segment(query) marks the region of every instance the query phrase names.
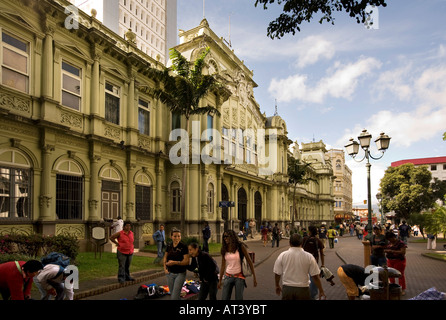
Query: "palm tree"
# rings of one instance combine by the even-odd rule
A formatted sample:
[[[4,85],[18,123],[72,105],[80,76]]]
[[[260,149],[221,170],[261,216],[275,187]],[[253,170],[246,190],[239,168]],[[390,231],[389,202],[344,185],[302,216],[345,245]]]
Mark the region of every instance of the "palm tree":
[[[293,209],[292,224],[294,229],[294,225],[296,214],[296,190],[298,184],[306,184],[312,181],[319,183],[314,179],[308,176],[311,171],[311,163],[302,162],[298,159],[294,158],[295,157],[288,155],[288,174],[289,182],[293,187]]]
[[[215,94],[217,107],[229,98],[230,92],[223,84],[218,81],[216,75],[207,75],[203,74],[203,69],[206,65],[205,59],[211,49],[208,46],[192,64],[179,51],[174,48],[170,49],[170,57],[173,65],[169,68],[166,67],[161,70],[153,68],[148,71],[148,76],[154,80],[156,84],[154,88],[149,86],[142,86],[141,89],[155,97],[169,108],[172,113],[184,116],[186,121],[185,126],[187,132],[189,132],[189,127],[190,117],[194,115],[213,114],[220,116],[219,110],[215,107],[207,105],[202,107],[200,103],[205,97],[211,93]],[[184,233],[185,221],[186,177],[188,165],[188,161],[183,163],[182,180],[181,209],[181,229]]]

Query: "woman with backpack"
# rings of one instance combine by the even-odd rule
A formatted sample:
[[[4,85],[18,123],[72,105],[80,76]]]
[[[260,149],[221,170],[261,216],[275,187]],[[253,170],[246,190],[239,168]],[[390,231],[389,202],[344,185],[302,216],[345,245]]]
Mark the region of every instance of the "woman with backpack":
[[[252,272],[254,288],[257,286],[256,276],[254,267],[245,244],[240,242],[236,234],[233,230],[224,231],[221,251],[222,259],[220,273],[220,277],[217,288],[222,289],[222,300],[230,300],[232,293],[232,291],[235,287],[235,300],[243,300],[243,294],[246,283],[246,278],[243,272],[242,267],[243,259],[246,259]]]

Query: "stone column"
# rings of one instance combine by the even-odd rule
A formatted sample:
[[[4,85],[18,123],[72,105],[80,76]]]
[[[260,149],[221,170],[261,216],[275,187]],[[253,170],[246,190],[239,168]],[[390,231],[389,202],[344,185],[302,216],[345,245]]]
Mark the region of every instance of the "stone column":
[[[91,95],[90,114],[95,115],[99,115],[99,111],[100,97],[99,93],[100,91],[100,58],[101,58],[100,54],[96,53],[94,53],[94,61],[92,69],[91,88]]]
[[[133,176],[134,178],[135,169],[136,165],[133,163],[128,163],[127,173],[127,192],[126,213],[126,220],[134,221],[136,220],[135,203],[135,186]]]
[[[42,221],[55,220],[56,217],[51,213],[51,206],[53,203],[53,197],[51,194],[51,152],[55,150],[55,146],[50,144],[44,144],[42,147],[42,167],[43,169],[41,179],[41,193],[39,197],[40,211],[40,218]]]
[[[96,221],[100,220],[100,212],[101,214],[100,205],[100,191],[101,187],[99,183],[99,166],[98,161],[100,161],[101,157],[96,155],[92,155],[90,159],[90,169],[91,173],[90,184],[90,195],[89,202],[89,218],[88,220],[92,221]]]
[[[46,35],[44,41],[43,47],[42,64],[42,68],[41,72],[42,76],[41,83],[42,81],[42,96],[49,98],[53,98],[53,86],[54,82],[53,65],[54,61],[53,56],[53,43],[54,27],[46,25],[45,32]]]

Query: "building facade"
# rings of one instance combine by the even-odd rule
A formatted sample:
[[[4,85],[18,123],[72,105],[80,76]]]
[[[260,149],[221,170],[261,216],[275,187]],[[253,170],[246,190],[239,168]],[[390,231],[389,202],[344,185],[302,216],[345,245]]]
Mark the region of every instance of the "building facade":
[[[334,200],[333,185],[334,178],[332,165],[327,153],[325,144],[321,141],[318,142],[302,143],[300,148],[296,141],[294,147],[293,156],[297,159],[301,160],[301,162],[310,164],[309,169],[309,176],[306,177],[308,182],[299,186],[297,194],[296,217],[295,219],[302,228],[308,228],[309,224],[319,226],[323,224],[327,225],[332,223],[335,219],[333,207]],[[289,198],[292,204],[293,191],[290,187],[289,192]]]
[[[334,207],[335,218],[338,222],[343,221],[347,221],[352,219],[352,172],[350,168],[345,164],[345,155],[343,150],[337,149],[331,149],[327,153],[331,161],[335,177],[334,182],[334,196],[335,200]]]
[[[166,224],[168,230],[181,224],[179,205],[182,197],[182,166],[171,162],[170,152],[178,144],[168,139],[173,128],[184,128],[185,120],[172,114],[167,107],[141,89],[155,84],[148,76],[148,69],[164,67],[160,62],[137,47],[134,34],[124,38],[100,22],[95,16],[79,12],[77,28],[66,28],[71,14],[64,9],[71,3],[63,0],[20,0],[0,3],[1,60],[0,109],[0,171],[1,175],[0,234],[14,233],[69,234],[78,237],[83,251],[91,248],[92,228],[119,216],[133,223],[137,248],[141,248],[161,223]],[[262,221],[279,222],[282,226],[291,221],[292,198],[287,176],[287,157],[289,144],[286,122],[279,116],[267,117],[261,110],[253,95],[253,74],[209,27],[205,19],[197,28],[180,32],[180,43],[176,48],[192,61],[209,46],[205,72],[216,74],[226,85],[230,94],[223,99],[212,94],[202,101],[203,105],[213,105],[221,114],[196,116],[191,119],[200,133],[212,128],[222,135],[214,141],[221,141],[221,147],[210,152],[220,153],[226,161],[218,163],[200,161],[187,166],[185,236],[201,237],[201,230],[205,221],[211,225],[213,241],[220,241],[222,232],[229,228],[239,230],[246,220],[255,219],[258,227]],[[305,146],[294,154],[315,162],[313,174],[319,184],[300,186],[298,205],[302,224],[333,220],[332,168],[325,155],[325,147],[322,142],[316,146]],[[200,151],[215,139],[205,139],[198,141]],[[220,201],[234,201],[235,207],[219,207]]]

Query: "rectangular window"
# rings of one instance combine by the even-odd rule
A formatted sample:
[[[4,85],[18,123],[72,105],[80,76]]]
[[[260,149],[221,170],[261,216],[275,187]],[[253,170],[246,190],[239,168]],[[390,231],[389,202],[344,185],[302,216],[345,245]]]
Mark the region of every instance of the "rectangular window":
[[[74,66],[63,61],[62,64],[62,105],[73,109],[80,112],[81,100],[81,69]]]
[[[207,115],[207,131],[208,129],[207,137],[208,141],[212,141],[213,137],[212,135],[213,123],[213,116],[211,115]]]
[[[237,130],[238,143],[237,158],[238,159],[242,161],[244,160],[244,155],[245,157],[244,150],[244,132],[242,129],[238,129],[240,130]]]
[[[26,93],[30,92],[29,91],[29,43],[21,40],[2,31],[1,53],[2,59],[1,64],[2,84]]]
[[[146,101],[142,99],[139,99],[138,102],[139,107],[138,110],[138,125],[139,131],[141,134],[150,135],[150,119],[149,102]]]
[[[171,126],[172,130],[179,129],[181,128],[181,114],[179,113],[172,112],[171,115],[172,119]]]
[[[83,193],[83,177],[66,175],[61,174],[57,174],[56,179],[56,214],[59,219],[73,219],[78,220],[82,219]]]
[[[120,91],[119,87],[117,87],[107,82],[105,86],[105,120],[118,125],[120,124],[119,118],[120,120]]]
[[[179,213],[181,209],[181,202],[180,189],[173,189],[172,192],[172,212],[175,213]]]
[[[152,187],[140,185],[136,185],[135,192],[136,214],[136,218],[142,220],[152,220]]]
[[[0,167],[0,218],[31,218],[30,204],[31,202],[31,185],[30,181],[31,173],[31,169],[24,169]]]
[[[437,169],[437,165],[431,165],[431,171],[436,171]]]

